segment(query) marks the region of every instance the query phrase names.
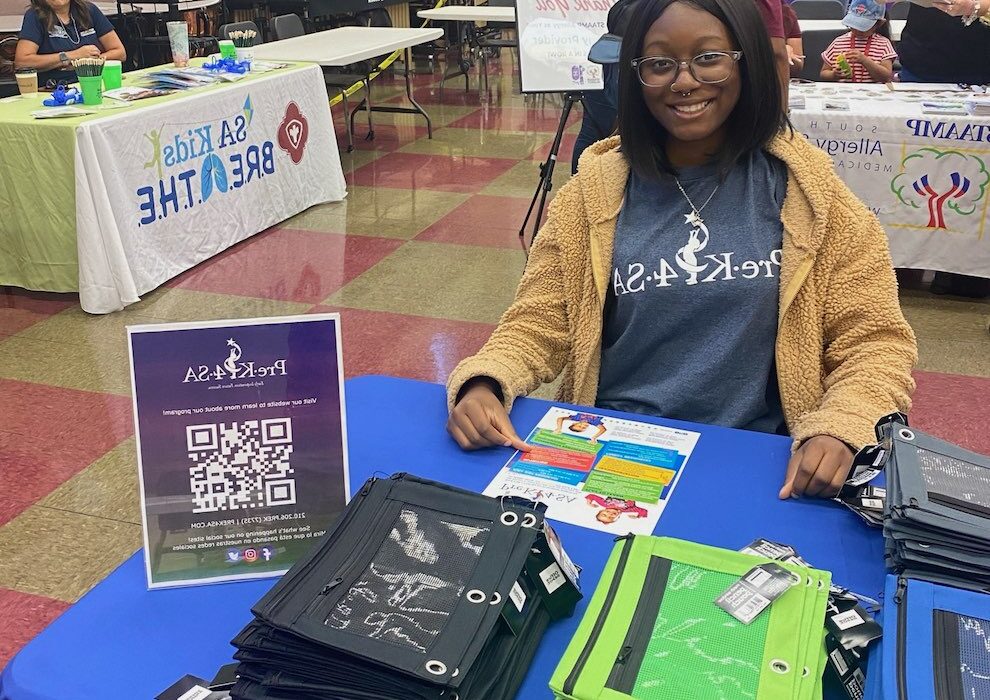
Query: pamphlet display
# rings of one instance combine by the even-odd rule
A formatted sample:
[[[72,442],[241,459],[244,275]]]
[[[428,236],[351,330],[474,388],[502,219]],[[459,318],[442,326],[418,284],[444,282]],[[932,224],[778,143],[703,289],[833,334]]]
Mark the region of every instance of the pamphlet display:
[[[147,575],[149,588],[208,583],[282,574],[314,544],[344,507],[349,492],[339,317],[333,314],[128,327]]]
[[[528,453],[517,452],[483,492],[490,496],[516,496],[546,502],[548,518],[620,535],[652,533],[700,436],[695,432],[552,407],[525,440],[534,448]]]
[[[604,87],[602,67],[588,61],[590,47],[606,32],[606,18],[614,0],[586,0],[575,2],[564,0],[521,0],[516,3],[516,15],[520,52],[520,78],[523,92],[568,92],[588,90],[600,90]]]

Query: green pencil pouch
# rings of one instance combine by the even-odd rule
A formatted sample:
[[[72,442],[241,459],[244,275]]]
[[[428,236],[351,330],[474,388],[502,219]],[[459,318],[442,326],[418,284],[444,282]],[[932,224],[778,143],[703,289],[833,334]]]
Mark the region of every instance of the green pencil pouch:
[[[714,603],[716,599],[751,569],[772,560],[669,538],[634,536],[618,541],[587,610],[549,684],[556,697],[571,700],[683,700],[734,700],[744,698],[759,700],[803,700],[821,697],[821,678],[825,663],[823,628],[830,583],[830,573],[776,562],[800,579],[746,626]]]

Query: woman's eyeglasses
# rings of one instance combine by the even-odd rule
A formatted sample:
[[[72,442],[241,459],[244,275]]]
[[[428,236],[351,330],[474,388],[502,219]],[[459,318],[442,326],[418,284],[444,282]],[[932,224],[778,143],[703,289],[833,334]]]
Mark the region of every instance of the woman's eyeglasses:
[[[49,79],[45,84],[45,89],[49,91],[53,91],[58,88],[66,89],[68,84],[67,81],[61,80],[57,81],[53,79]]]
[[[636,58],[631,63],[642,84],[648,87],[666,87],[672,83],[683,67],[687,67],[691,75],[700,83],[713,84],[724,82],[731,76],[734,66],[743,56],[742,51],[708,51],[698,55],[689,61],[679,61],[673,58],[661,56]]]

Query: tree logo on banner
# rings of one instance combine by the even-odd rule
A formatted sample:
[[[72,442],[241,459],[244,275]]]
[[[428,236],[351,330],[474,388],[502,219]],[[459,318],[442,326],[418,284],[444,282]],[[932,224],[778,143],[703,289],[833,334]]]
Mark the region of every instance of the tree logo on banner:
[[[281,149],[288,153],[293,163],[298,164],[302,159],[306,143],[308,139],[308,122],[295,102],[291,101],[287,106],[285,115],[278,129],[278,143]]]
[[[976,212],[979,204],[983,201],[990,178],[985,162],[980,158],[957,151],[922,148],[906,156],[901,163],[899,174],[891,181],[891,188],[901,203],[912,208],[927,211],[928,215],[927,228],[946,229],[945,216],[947,210],[963,216],[969,216]]]

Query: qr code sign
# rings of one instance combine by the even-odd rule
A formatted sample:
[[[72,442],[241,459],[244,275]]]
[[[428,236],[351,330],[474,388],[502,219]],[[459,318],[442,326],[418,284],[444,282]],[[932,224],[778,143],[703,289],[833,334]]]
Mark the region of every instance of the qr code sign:
[[[192,425],[186,427],[188,455],[194,464],[189,468],[191,490],[196,513],[212,512],[269,506],[291,505],[296,503],[295,481],[290,459],[293,448],[291,417],[254,421]]]

